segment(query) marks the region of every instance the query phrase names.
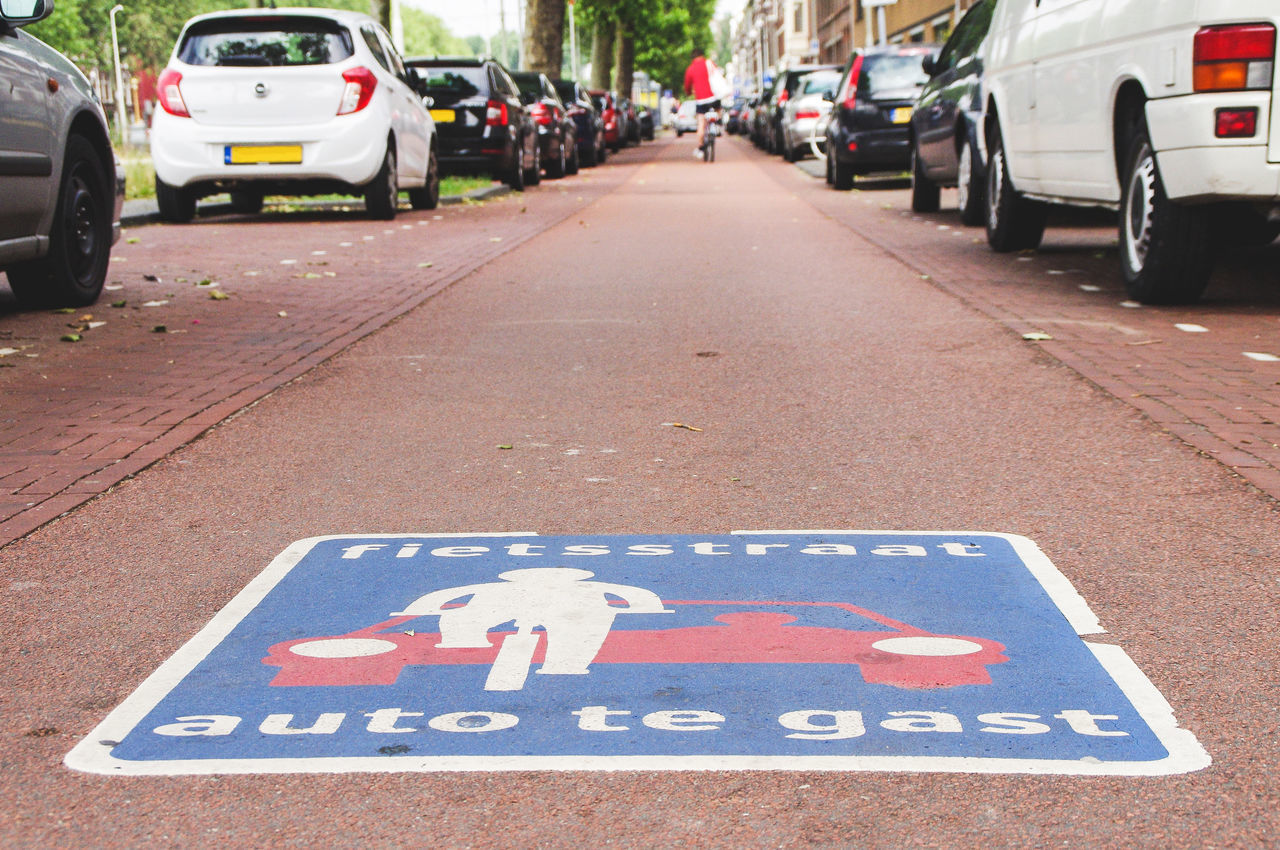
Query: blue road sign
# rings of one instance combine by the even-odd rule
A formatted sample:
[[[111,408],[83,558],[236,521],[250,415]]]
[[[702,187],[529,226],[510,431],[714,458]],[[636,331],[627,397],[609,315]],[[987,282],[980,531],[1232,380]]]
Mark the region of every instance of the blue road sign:
[[[724,769],[868,770],[1153,775],[1196,771],[1211,761],[1190,732],[1177,727],[1171,707],[1118,646],[1080,638],[1103,631],[1083,600],[1031,541],[1013,535],[961,532],[781,531],[685,536],[392,535],[319,537],[294,543],[66,756],[73,769],[110,774],[463,770]]]

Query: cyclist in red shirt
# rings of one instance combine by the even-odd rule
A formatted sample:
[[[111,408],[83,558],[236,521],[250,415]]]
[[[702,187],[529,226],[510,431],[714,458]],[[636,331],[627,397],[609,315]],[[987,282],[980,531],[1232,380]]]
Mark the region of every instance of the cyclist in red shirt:
[[[706,113],[719,107],[719,100],[712,89],[710,77],[717,67],[704,54],[702,48],[695,48],[692,60],[686,70],[684,78],[684,93],[692,96],[696,99],[697,125],[697,145],[694,152],[694,157],[701,158],[707,125]]]

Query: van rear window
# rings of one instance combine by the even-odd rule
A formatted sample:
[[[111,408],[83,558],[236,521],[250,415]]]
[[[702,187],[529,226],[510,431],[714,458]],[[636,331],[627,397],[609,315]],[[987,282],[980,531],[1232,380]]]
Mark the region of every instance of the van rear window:
[[[350,32],[339,23],[324,19],[289,16],[265,16],[216,19],[195,24],[187,30],[177,52],[179,60],[190,65],[242,67],[316,65],[340,62],[353,55],[354,49]]]

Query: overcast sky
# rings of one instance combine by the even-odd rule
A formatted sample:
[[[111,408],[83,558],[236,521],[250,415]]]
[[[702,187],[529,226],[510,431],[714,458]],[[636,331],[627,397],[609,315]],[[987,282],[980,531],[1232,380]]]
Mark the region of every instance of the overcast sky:
[[[506,21],[509,29],[514,32],[522,0],[402,0],[402,3],[422,9],[442,19],[455,36],[465,37],[472,35],[491,35],[499,31],[500,9],[505,6]],[[717,0],[717,15],[735,11],[745,6],[745,0]]]

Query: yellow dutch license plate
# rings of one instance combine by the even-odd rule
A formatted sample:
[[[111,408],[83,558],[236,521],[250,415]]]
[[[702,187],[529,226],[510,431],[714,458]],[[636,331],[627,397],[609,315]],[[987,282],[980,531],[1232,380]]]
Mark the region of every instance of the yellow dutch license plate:
[[[229,145],[225,147],[225,164],[300,164],[302,160],[302,145]]]
[[[913,112],[913,107],[902,107],[893,109],[891,121],[895,124],[901,124],[908,123],[911,119]]]
[[[455,111],[451,109],[432,109],[430,112],[431,116],[436,123],[453,123],[456,119]]]

